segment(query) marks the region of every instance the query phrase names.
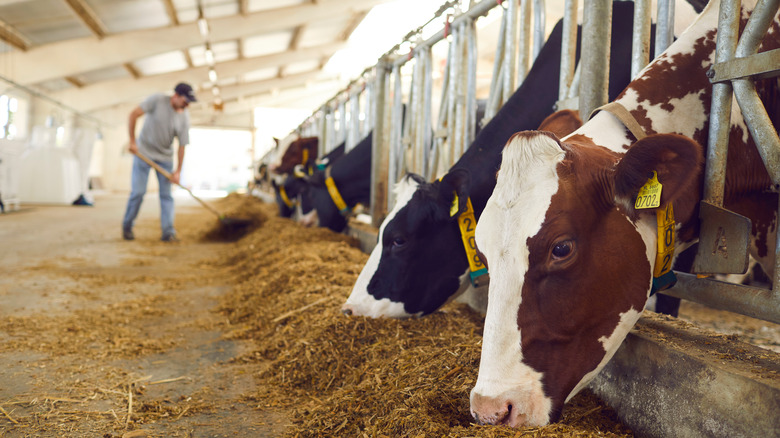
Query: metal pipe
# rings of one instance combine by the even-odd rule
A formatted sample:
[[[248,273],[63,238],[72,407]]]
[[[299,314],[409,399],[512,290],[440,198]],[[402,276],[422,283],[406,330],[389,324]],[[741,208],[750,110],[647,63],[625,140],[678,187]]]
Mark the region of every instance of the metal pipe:
[[[634,0],[634,16],[632,38],[631,79],[636,78],[641,70],[649,63],[650,42],[651,30],[651,13],[650,8],[651,4],[651,0]]]
[[[468,20],[475,19],[487,13],[494,7],[498,6],[497,0],[483,0],[466,11],[457,15],[450,24],[450,28],[453,29],[462,22]],[[415,47],[414,51],[426,46],[432,46],[445,38],[444,29],[442,29]],[[408,56],[404,55],[396,58],[392,65],[401,65],[409,61]]]
[[[533,0],[534,20],[534,45],[532,63],[535,61],[545,41],[546,15],[546,9],[545,0]]]
[[[509,5],[507,11],[508,16],[507,27],[507,38],[505,42],[505,48],[503,64],[504,66],[504,78],[502,87],[503,95],[503,102],[508,101],[515,89],[516,54],[517,26],[517,13],[516,0],[508,1]]]
[[[708,278],[700,279],[694,275],[680,272],[676,272],[678,280],[675,286],[663,292],[664,294],[702,304],[717,309],[725,310],[775,323],[780,323],[780,295],[774,294],[769,290],[724,282]]]
[[[484,118],[483,122],[486,123],[494,117],[502,103],[502,79],[504,53],[506,34],[507,10],[502,7],[502,16],[497,41],[497,45],[494,58],[493,70],[491,78],[490,90],[488,99],[485,110]]]
[[[735,57],[740,58],[746,57],[757,53],[759,47],[780,6],[780,0],[762,0],[757,3],[745,27],[737,45],[735,53]]]
[[[562,36],[561,59],[561,63],[559,79],[559,100],[564,100],[567,96],[572,83],[575,68],[576,54],[577,27],[577,14],[578,0],[565,0]]]
[[[589,0],[584,6],[584,13],[582,31],[582,53],[581,57],[582,75],[579,90],[579,112],[582,119],[586,120],[594,109],[608,102],[608,76],[611,39],[612,0]]]
[[[423,159],[421,172],[426,180],[430,180],[432,175],[428,172],[432,142],[432,109],[433,101],[432,97],[433,85],[432,71],[433,73],[433,62],[432,51],[430,48],[424,52],[423,61],[425,66],[424,89],[423,93],[424,105],[424,110],[422,128]]]
[[[723,197],[725,185],[725,174],[732,102],[732,84],[727,82],[713,84],[709,131],[709,145],[705,165],[705,183],[703,200],[719,207],[723,206]],[[720,17],[717,35],[715,59],[715,64],[733,59],[737,43],[738,28],[740,13],[740,0],[722,0],[720,6]]]
[[[657,11],[657,15],[656,32],[654,57],[658,57],[670,45],[674,38],[673,32],[674,26],[674,20],[673,16],[674,8],[674,0],[658,0]]]
[[[477,107],[476,100],[476,82],[477,60],[477,51],[476,32],[474,20],[469,20],[464,25],[466,36],[467,64],[466,99],[466,113],[465,132],[461,156],[469,146],[474,141],[476,125],[476,111]]]
[[[522,84],[528,71],[529,66],[531,43],[531,21],[532,17],[531,6],[531,0],[520,0],[519,23],[518,52],[517,86]]]
[[[403,112],[402,91],[402,82],[399,65],[393,65],[392,73],[394,90],[393,97],[392,113],[389,127],[390,133],[388,173],[387,187],[388,193],[387,192],[388,205],[394,205],[394,194],[392,189],[397,181],[399,164],[399,152],[402,147]]]
[[[387,68],[388,62],[381,58],[374,68],[375,76],[371,88],[373,96],[371,109],[373,121],[372,142],[371,175],[370,198],[371,202],[370,209],[373,226],[378,227],[384,219],[387,209],[386,186],[387,177],[385,173],[387,169],[387,139],[385,135],[386,128],[385,117],[386,97],[388,93]]]
[[[751,79],[734,79],[732,83],[732,87],[743,116],[770,176],[776,188],[780,188],[780,142],[777,131],[767,113],[756,91],[755,85]]]

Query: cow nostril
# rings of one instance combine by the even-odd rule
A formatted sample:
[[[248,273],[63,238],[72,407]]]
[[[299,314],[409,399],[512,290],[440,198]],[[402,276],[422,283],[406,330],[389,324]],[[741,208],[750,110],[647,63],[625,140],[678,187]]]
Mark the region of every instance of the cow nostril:
[[[354,313],[353,312],[351,308],[343,308],[342,311],[343,314],[349,316],[350,316]]]

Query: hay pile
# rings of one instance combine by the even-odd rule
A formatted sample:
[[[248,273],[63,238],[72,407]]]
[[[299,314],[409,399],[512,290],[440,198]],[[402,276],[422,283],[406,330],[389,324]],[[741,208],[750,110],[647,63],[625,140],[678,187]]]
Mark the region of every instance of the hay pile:
[[[343,316],[340,310],[367,258],[351,238],[322,229],[306,229],[289,220],[276,217],[273,205],[264,205],[266,219],[261,226],[241,239],[227,254],[215,263],[230,266],[236,285],[235,289],[223,299],[219,310],[226,315],[235,328],[229,337],[254,340],[258,348],[235,361],[263,364],[257,377],[260,390],[246,397],[261,409],[278,408],[289,411],[292,423],[287,436],[314,437],[326,436],[375,437],[472,436],[477,437],[551,436],[632,436],[631,431],[617,421],[614,413],[589,392],[578,395],[567,405],[561,422],[546,427],[521,430],[473,425],[469,412],[468,395],[476,380],[480,351],[482,318],[467,308],[453,305],[425,318],[404,321]]]

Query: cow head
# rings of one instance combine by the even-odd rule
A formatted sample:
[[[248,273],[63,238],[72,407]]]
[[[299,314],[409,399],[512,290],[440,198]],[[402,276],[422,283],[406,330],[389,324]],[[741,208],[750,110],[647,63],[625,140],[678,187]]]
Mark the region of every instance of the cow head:
[[[461,284],[461,277],[468,265],[457,222],[458,215],[465,210],[470,180],[468,171],[454,168],[439,181],[427,183],[418,175],[407,175],[396,187],[396,204],[380,227],[377,243],[359,277],[348,300],[343,307],[345,313],[357,315],[399,317],[417,316],[433,312],[450,299]],[[451,215],[451,209],[456,192],[459,202],[457,214]]]
[[[663,185],[660,204],[673,203],[677,222],[694,220],[701,176],[702,147],[688,138],[671,134],[652,135],[634,143],[624,156],[584,140],[562,144],[553,134],[530,130],[513,135],[505,148],[496,186],[480,218],[476,232],[477,245],[489,263],[491,277],[480,367],[477,382],[471,393],[471,413],[481,423],[536,427],[558,419],[565,401],[581,389],[605,365],[639,317],[649,294],[657,244],[655,209],[635,210],[633,200],[654,169]]]
[[[279,162],[271,166],[270,170],[277,174],[282,174],[291,173],[294,169],[296,165],[304,165],[304,167],[312,167],[316,161],[318,153],[318,145],[319,141],[318,137],[303,137],[295,140],[287,147]]]

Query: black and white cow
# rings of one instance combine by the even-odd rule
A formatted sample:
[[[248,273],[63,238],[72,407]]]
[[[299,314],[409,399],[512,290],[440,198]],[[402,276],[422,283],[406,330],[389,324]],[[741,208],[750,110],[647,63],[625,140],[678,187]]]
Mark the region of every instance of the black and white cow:
[[[307,166],[300,165],[296,165],[290,173],[276,177],[272,182],[280,217],[291,217],[298,211],[302,216],[310,213],[313,207],[308,198],[299,196],[306,190],[306,177],[310,176],[317,170],[333,163],[344,155],[345,147],[345,142],[343,142],[322,157],[316,160]],[[299,203],[300,210],[297,210]]]
[[[495,175],[499,167],[503,146],[513,133],[527,129],[536,129],[552,111],[558,95],[562,26],[560,21],[554,28],[523,83],[489,123],[484,127],[471,146],[440,181],[426,182],[416,175],[407,175],[396,186],[396,203],[380,227],[378,242],[343,308],[344,313],[377,317],[399,317],[418,316],[430,313],[470,287],[467,269],[468,263],[456,218],[449,215],[454,192],[462,203],[469,197],[477,220],[495,185]],[[630,69],[633,2],[615,2],[613,6],[612,39],[610,59],[609,98],[613,99],[630,82]],[[695,15],[689,5],[691,18]]]
[[[357,204],[370,205],[371,177],[372,137],[373,132],[369,132],[367,136],[352,149],[324,169],[317,170],[314,174],[305,178],[306,185],[301,188],[303,198],[307,198],[313,208],[312,213],[316,213],[316,218],[310,217],[304,220],[310,225],[318,225],[339,232],[343,231],[347,224],[347,216]],[[328,173],[332,179],[336,191],[343,201],[345,209],[339,208],[327,186],[326,181]]]

